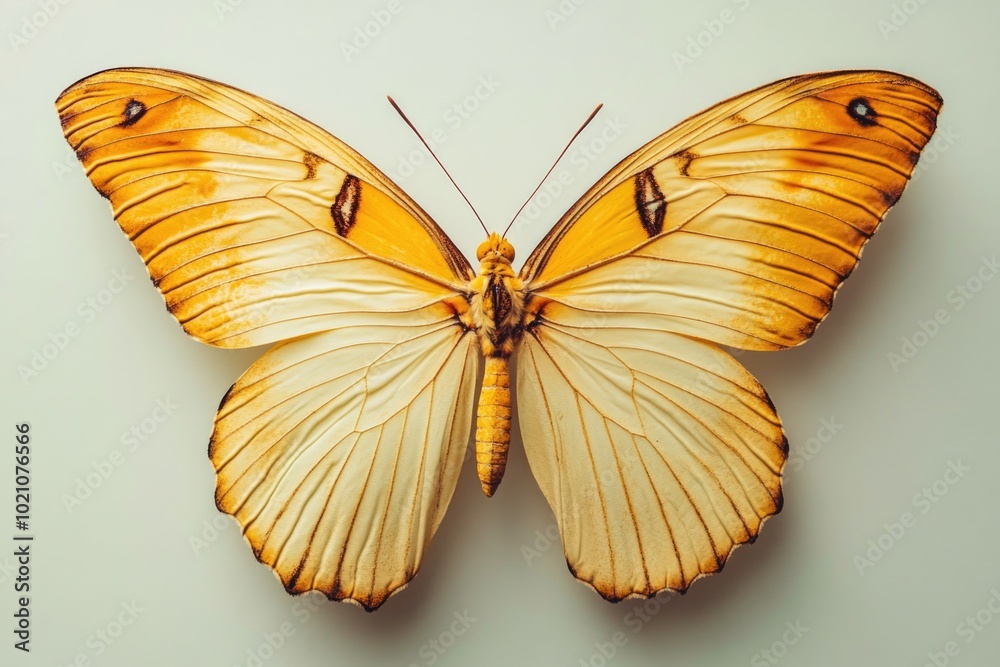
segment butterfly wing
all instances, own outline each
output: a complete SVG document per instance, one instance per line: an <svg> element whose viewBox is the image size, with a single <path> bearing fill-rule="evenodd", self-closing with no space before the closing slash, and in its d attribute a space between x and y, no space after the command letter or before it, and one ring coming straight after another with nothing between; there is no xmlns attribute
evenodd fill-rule
<svg viewBox="0 0 1000 667"><path fill-rule="evenodd" d="M272 567L290 594L319 590L332 599L353 601L372 611L412 579L450 501L467 448L472 419L479 354L475 335L454 326L449 311L422 323L402 322L397 326L349 326L279 344L257 361L229 391L217 415L209 455L218 473L216 501L220 510L235 516L258 559Z"/></svg>
<svg viewBox="0 0 1000 667"><path fill-rule="evenodd" d="M565 215L527 260L521 275L537 294L558 304L546 308L546 317L578 319L596 311L604 317L629 317L626 313L644 312L645 324L739 348L765 350L795 346L810 337L831 306L834 293L856 265L862 249L889 208L897 201L935 125L941 101L936 92L914 79L888 72L833 72L785 79L729 100L691 118L624 159ZM620 291L616 282L629 279L636 289Z"/></svg>
<svg viewBox="0 0 1000 667"><path fill-rule="evenodd" d="M479 359L474 334L455 317L469 307L464 292L472 267L428 216L372 165L343 143L291 112L234 88L174 71L127 69L102 72L72 85L56 101L63 129L96 189L111 202L115 217L144 260L171 313L194 338L220 347L240 347L282 341L259 359L234 385L219 407L209 453L217 472L217 506L237 519L257 558L272 567L291 593L315 590L374 609L412 578L453 494L469 434Z"/></svg>
<svg viewBox="0 0 1000 667"><path fill-rule="evenodd" d="M187 332L197 339L223 348L258 345L422 307L460 292L473 274L470 264L431 219L384 175L351 148L304 119L248 93L197 77L163 70L121 69L100 72L71 86L56 100L63 131L96 189L110 201L116 219L145 262L168 307Z"/></svg>
<svg viewBox="0 0 1000 667"><path fill-rule="evenodd" d="M673 333L651 329L604 327L594 330L546 322L524 338L517 360L517 387L520 424L531 469L556 517L570 571L612 602L634 595L650 596L665 588L683 591L698 577L719 570L735 547L756 537L764 520L781 509L781 470L788 451L781 424L764 390L738 362L715 346Z"/></svg>
<svg viewBox="0 0 1000 667"><path fill-rule="evenodd" d="M716 344L759 350L781 349L805 341L828 312L837 288L856 265L863 246L902 191L935 125L942 100L932 89L913 79L887 72L835 72L786 79L728 100L691 118L627 157L570 209L528 259L521 273L528 292L524 337L517 361L517 393L525 446L531 468L558 520L570 570L610 600L668 589L683 591L699 576L718 571L736 546L755 539L765 518L781 510L781 470L788 450L775 409L755 379Z"/></svg>

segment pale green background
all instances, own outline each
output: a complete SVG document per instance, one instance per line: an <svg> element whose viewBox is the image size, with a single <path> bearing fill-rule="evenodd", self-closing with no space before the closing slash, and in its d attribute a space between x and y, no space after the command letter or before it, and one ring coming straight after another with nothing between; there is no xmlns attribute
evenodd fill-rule
<svg viewBox="0 0 1000 667"><path fill-rule="evenodd" d="M350 62L340 48L387 2L269 2L224 0L67 2L16 52L9 41L40 8L35 0L15 0L0 9L3 151L0 160L0 270L3 298L0 424L7 433L0 460L0 555L9 553L14 422L30 421L34 438L34 651L27 657L11 649L12 580L0 570L0 665L67 665L80 653L97 665L247 665L267 633L294 631L262 665L413 665L604 664L596 651L622 633L609 665L770 665L759 653L779 641L780 665L921 665L954 640L957 666L991 665L1000 653L1000 618L972 635L958 625L985 607L1000 582L997 326L1000 322L1000 279L991 281L959 310L949 292L975 275L983 258L1000 252L996 207L999 7L995 2L901 2L913 13L899 30L883 35L878 21L891 21L894 3L887 0L808 3L784 0L618 3L590 0L553 26L558 1L490 3L401 0L402 11ZM784 420L794 453L811 441L815 455L788 467L785 509L724 570L640 621L635 600L611 606L570 577L557 544L539 538L553 523L515 435L507 477L494 499L483 498L471 467L464 469L453 504L414 584L375 614L328 602L308 614L251 555L233 524L214 534L213 474L205 447L219 398L260 351L225 352L190 341L166 312L139 260L64 144L52 103L64 86L99 69L127 64L173 68L229 82L284 105L335 133L392 175L417 143L384 99L392 93L421 128L447 131L439 153L492 227L505 224L576 127L598 101L607 106L577 148L596 142L606 121L618 118L625 127L593 162L565 162L573 179L551 206L510 234L522 259L570 202L622 156L685 117L723 98L780 77L823 69L869 67L900 70L935 86L945 99L939 152L893 211L813 341L791 352L741 356L767 387ZM471 257L483 233L437 166L425 164L399 182ZM16 368L72 321L81 331L38 377L22 383ZM80 507L68 512L61 498L118 449L122 463ZM886 358L942 308L948 320L909 363L894 370ZM672 57L726 8L736 17L691 64L679 69ZM137 277L90 322L78 308L122 269ZM859 574L856 560L906 511L914 519L879 561ZM119 439L153 413L159 398L179 407L132 452ZM501 84L458 128L444 114L475 90L481 76ZM133 600L143 611L100 656L93 636ZM933 505L912 500L957 461L971 469ZM788 622L809 629L794 645L780 646ZM475 619L460 636L448 636L457 612ZM427 642L441 638L450 648L436 654ZM195 555L191 536L208 540Z"/></svg>

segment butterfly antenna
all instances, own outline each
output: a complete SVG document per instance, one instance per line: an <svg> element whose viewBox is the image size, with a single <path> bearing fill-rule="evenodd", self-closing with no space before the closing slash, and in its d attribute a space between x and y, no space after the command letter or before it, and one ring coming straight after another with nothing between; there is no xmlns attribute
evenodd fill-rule
<svg viewBox="0 0 1000 667"><path fill-rule="evenodd" d="M604 105L599 103L597 106L575 133L536 187L519 209L501 235L505 238L507 233L520 214L536 194L573 143L594 118Z"/></svg>
<svg viewBox="0 0 1000 667"><path fill-rule="evenodd" d="M391 96L387 96L388 101L404 121L416 135L442 169L446 175L459 192L474 214L487 235L490 233L480 216L469 199L465 194L423 137L411 121L407 117Z"/></svg>

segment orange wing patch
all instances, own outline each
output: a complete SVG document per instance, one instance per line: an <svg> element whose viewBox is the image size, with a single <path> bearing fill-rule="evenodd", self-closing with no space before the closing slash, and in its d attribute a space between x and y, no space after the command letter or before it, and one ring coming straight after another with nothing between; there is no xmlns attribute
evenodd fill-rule
<svg viewBox="0 0 1000 667"><path fill-rule="evenodd" d="M390 222L405 218L405 213L398 203L378 189L367 184L360 184L359 189L359 200L355 222L346 235L347 239L363 248L370 249L379 256L415 267L429 275L438 276L446 275L451 272L448 263L431 238L416 223L403 225L395 223L391 235L384 232Z"/></svg>
<svg viewBox="0 0 1000 667"><path fill-rule="evenodd" d="M578 224L568 228L548 259L543 273L540 278L563 275L577 268L629 250L649 238L642 225L641 219L635 206L635 185L630 181L625 181L614 188L582 213Z"/></svg>

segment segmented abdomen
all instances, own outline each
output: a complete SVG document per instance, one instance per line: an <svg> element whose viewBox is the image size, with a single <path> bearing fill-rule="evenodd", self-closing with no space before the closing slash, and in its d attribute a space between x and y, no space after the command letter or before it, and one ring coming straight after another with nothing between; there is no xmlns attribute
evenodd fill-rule
<svg viewBox="0 0 1000 667"><path fill-rule="evenodd" d="M491 497L501 481L505 469L510 438L511 411L510 404L509 375L508 358L499 356L487 356L482 389L480 395L477 413L476 446L477 471L484 493Z"/></svg>

